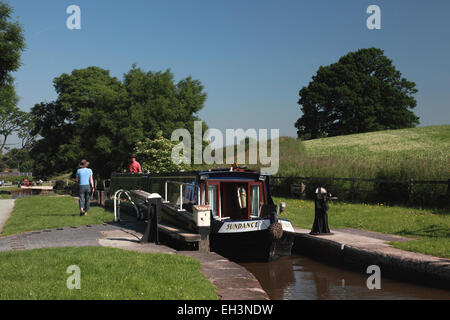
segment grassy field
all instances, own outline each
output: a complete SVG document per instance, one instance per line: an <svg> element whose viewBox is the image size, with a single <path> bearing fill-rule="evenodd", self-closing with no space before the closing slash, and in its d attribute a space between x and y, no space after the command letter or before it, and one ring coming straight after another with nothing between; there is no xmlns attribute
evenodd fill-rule
<svg viewBox="0 0 450 320"><path fill-rule="evenodd" d="M395 130L391 130L350 135L305 141L304 143L307 154L317 156L346 156L350 155L359 159L372 160L394 160L411 158L411 154L415 159L433 159L437 161L449 160L450 142L450 125L443 125L441 126L432 126L417 128Z"/></svg>
<svg viewBox="0 0 450 320"><path fill-rule="evenodd" d="M277 175L288 176L339 177L374 178L382 176L389 176L393 178L440 180L450 179L450 125L442 125L417 128L381 131L302 141L289 137L279 137L279 170ZM248 151L245 152L246 163L238 163L253 168L260 168L260 164L248 165L249 158ZM218 165L214 164L198 166L200 168L216 167ZM231 162L231 159L226 160L226 152L223 148L224 161Z"/></svg>
<svg viewBox="0 0 450 320"><path fill-rule="evenodd" d="M395 178L442 180L450 179L450 125L442 125L408 129L383 131L318 139L301 142L293 138L284 137L280 138L280 175L289 175L331 177L377 178L383 175Z"/></svg>
<svg viewBox="0 0 450 320"><path fill-rule="evenodd" d="M79 211L78 202L76 198L69 196L33 196L16 199L14 208L10 218L8 219L0 236L15 234L27 231L40 230L61 227L99 224L104 222L113 220L113 214L107 211L102 207L96 206L92 206L87 216L80 216Z"/></svg>
<svg viewBox="0 0 450 320"><path fill-rule="evenodd" d="M396 242L392 243L394 247L406 250L428 254L448 258L450 257L450 211L445 211L427 210L410 208L395 206L389 207L383 204L374 205L362 204L351 204L339 202L330 203L329 218L329 223L330 229L351 228L373 231L402 236L414 239L413 241L405 242ZM307 229L311 229L314 221L314 201L286 198L274 198L275 203L285 202L287 206L287 213L281 216L290 220L294 226Z"/></svg>
<svg viewBox="0 0 450 320"><path fill-rule="evenodd" d="M0 300L16 299L21 300L37 300L88 299L138 299L161 300L213 300L218 299L213 286L204 277L200 272L200 263L192 258L177 255L136 253L119 249L96 247L85 247L81 248L62 248L7 252L0 253ZM66 283L71 274L66 273L67 268L73 265L80 267L80 289L68 290Z"/></svg>

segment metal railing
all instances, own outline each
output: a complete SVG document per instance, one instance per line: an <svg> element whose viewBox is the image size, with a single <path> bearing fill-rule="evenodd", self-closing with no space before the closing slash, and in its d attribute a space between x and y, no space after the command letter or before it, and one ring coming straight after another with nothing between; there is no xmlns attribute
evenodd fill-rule
<svg viewBox="0 0 450 320"><path fill-rule="evenodd" d="M137 217L139 219L143 218L143 214L141 218L141 216L140 212L135 203L132 201L131 196L128 190L122 189L120 189L115 192L114 197L114 220L115 222L120 221L120 195L125 194L128 199L131 203L136 211Z"/></svg>

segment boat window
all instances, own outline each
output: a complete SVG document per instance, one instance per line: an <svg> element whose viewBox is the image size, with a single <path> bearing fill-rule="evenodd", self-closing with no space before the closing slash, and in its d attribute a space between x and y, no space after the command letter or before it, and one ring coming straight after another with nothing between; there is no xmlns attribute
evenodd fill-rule
<svg viewBox="0 0 450 320"><path fill-rule="evenodd" d="M237 194L239 202L240 208L246 208L247 206L247 199L246 188L241 186L237 187Z"/></svg>
<svg viewBox="0 0 450 320"><path fill-rule="evenodd" d="M179 205L181 201L180 196L180 186L175 184L169 183L168 182L166 186L167 190L167 200L171 203L177 205Z"/></svg>
<svg viewBox="0 0 450 320"><path fill-rule="evenodd" d="M218 185L208 185L208 196L209 204L211 208L211 211L213 215L213 217L218 217Z"/></svg>
<svg viewBox="0 0 450 320"><path fill-rule="evenodd" d="M192 202L194 199L194 187L192 186L185 186L184 199L184 200L188 202Z"/></svg>
<svg viewBox="0 0 450 320"><path fill-rule="evenodd" d="M250 215L253 217L257 217L259 216L260 192L260 186L258 185L251 185L251 198L250 211Z"/></svg>

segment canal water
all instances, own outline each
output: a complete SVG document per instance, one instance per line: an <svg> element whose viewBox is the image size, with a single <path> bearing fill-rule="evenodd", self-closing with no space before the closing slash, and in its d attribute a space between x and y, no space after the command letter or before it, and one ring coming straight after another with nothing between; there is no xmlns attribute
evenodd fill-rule
<svg viewBox="0 0 450 320"><path fill-rule="evenodd" d="M380 299L387 300L429 299L450 300L450 290L430 288L384 278L381 269L381 289L368 289L366 284L370 274L362 274L326 264L303 256L294 255L271 262L263 263L250 262L246 263L239 263L256 277L271 299L278 300L366 300Z"/></svg>
<svg viewBox="0 0 450 320"><path fill-rule="evenodd" d="M25 197L37 195L52 194L54 194L54 190L50 190L32 189L18 189L16 190L12 190L10 191L11 197L11 199L15 199Z"/></svg>

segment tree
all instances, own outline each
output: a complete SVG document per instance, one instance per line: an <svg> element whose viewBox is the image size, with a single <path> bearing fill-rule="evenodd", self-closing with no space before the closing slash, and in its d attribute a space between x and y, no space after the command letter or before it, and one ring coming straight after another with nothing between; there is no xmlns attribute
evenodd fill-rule
<svg viewBox="0 0 450 320"><path fill-rule="evenodd" d="M0 140L0 152L2 152L6 146L7 141L8 137L14 133L19 128L21 123L20 118L22 114L20 110L16 106L18 99L15 93L14 87L10 84L4 84L0 86Z"/></svg>
<svg viewBox="0 0 450 320"><path fill-rule="evenodd" d="M11 83L12 80L9 73L17 70L20 65L20 56L25 47L25 43L22 28L18 22L11 22L10 20L12 12L12 8L7 4L2 1L0 3L0 85Z"/></svg>
<svg viewBox="0 0 450 320"><path fill-rule="evenodd" d="M6 168L17 168L21 172L32 172L33 166L33 160L30 155L28 149L24 148L13 148L3 155L0 163L0 167L2 170Z"/></svg>
<svg viewBox="0 0 450 320"><path fill-rule="evenodd" d="M152 73L146 73L134 66L125 76L123 82L109 75L109 71L96 67L90 67L78 70L73 70L71 74L64 74L54 79L54 84L58 97L55 102L36 104L32 110L36 128L35 133L43 137L35 143L32 152L35 162L35 171L37 175L47 176L58 173L63 173L76 167L79 160L85 158L89 160L95 173L104 178L109 177L112 172L126 168L128 159L138 142L157 137L158 131L162 131L165 138L170 138L171 130L177 127L190 127L189 121L198 118L193 114L203 107L204 95L200 83L189 78L182 80L175 85L171 71Z"/></svg>
<svg viewBox="0 0 450 320"><path fill-rule="evenodd" d="M22 29L19 23L10 21L12 9L7 3L0 2L0 152L1 156L0 165L4 166L6 161L16 161L15 157L20 157L22 152L28 147L33 138L30 134L30 119L28 114L22 111L17 107L18 99L14 87L14 80L10 73L19 69L20 63L20 56L25 47L25 43ZM7 142L8 138L16 133L22 141L21 148L15 148L7 152L7 156L3 156L3 153L9 149Z"/></svg>
<svg viewBox="0 0 450 320"><path fill-rule="evenodd" d="M174 162L172 158L172 150L178 143L170 140L162 136L162 131L159 131L154 139L146 138L142 141L138 142L135 148L134 152L140 162L143 172L153 172L151 173L167 172L183 170L188 170L189 166L181 161L182 159L180 155Z"/></svg>
<svg viewBox="0 0 450 320"><path fill-rule="evenodd" d="M22 111L13 105L9 106L5 105L5 100L0 99L0 152L3 156L1 157L0 164L2 168L6 166L14 166L18 163L22 163L26 161L30 163L28 155L28 152L35 138L32 133L33 123L30 114ZM7 144L7 140L14 132L20 140L20 146L10 149ZM29 164L27 170L31 171Z"/></svg>
<svg viewBox="0 0 450 320"><path fill-rule="evenodd" d="M303 113L302 117L298 119L295 125L299 137L303 139L313 139L323 137L391 129L410 128L419 123L419 119L411 110L417 105L413 96L417 91L414 83L403 78L400 72L392 65L392 61L385 56L383 50L375 48L368 48L349 53L340 58L338 62L325 67L321 66L307 87L303 87L299 92L300 98L298 102Z"/></svg>
<svg viewBox="0 0 450 320"><path fill-rule="evenodd" d="M138 133L138 129L133 124L134 117L130 113L127 107L128 97L123 84L116 78L110 76L109 71L94 67L90 67L85 69L75 70L70 74L64 74L54 79L54 84L58 97L55 102L37 104L31 110L35 123L35 133L43 137L33 145L32 153L35 158L35 170L37 175L48 176L58 173L63 173L75 168L78 162L83 158L89 159L94 169L102 176L108 172L117 169L126 153L132 151L133 137Z"/></svg>
<svg viewBox="0 0 450 320"><path fill-rule="evenodd" d="M193 134L194 130L194 121L200 120L196 114L203 108L206 98L206 93L203 92L203 87L200 82L189 77L183 79L176 83L170 70L155 72L145 72L141 69L133 65L131 70L124 77L124 84L127 90L130 100L132 109L137 121L142 125L146 137L155 138L161 131L163 137L170 139L172 133L175 129L186 128ZM203 133L207 128L203 122Z"/></svg>

